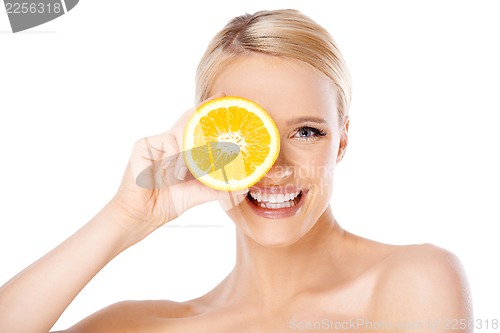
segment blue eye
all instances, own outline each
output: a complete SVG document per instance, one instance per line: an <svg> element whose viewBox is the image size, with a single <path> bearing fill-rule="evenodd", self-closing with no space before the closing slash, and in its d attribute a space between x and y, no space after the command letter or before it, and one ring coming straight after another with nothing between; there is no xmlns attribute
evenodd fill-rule
<svg viewBox="0 0 500 333"><path fill-rule="evenodd" d="M320 136L321 137L327 135L325 134L327 133L320 129L308 126L304 126L296 129L296 134L295 132L294 138L298 138L300 140L307 140L305 141L318 140Z"/></svg>

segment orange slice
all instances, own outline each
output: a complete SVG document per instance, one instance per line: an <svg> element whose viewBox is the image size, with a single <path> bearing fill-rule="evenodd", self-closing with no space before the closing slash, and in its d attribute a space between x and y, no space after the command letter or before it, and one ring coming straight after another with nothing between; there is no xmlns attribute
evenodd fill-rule
<svg viewBox="0 0 500 333"><path fill-rule="evenodd" d="M279 132L274 122L268 113L260 106L254 102L244 98L231 96L219 98L206 102L198 108L190 119L185 129L183 148L185 162L193 176L206 185L217 190L234 191L245 189L257 183L270 169L278 157L280 146Z"/></svg>

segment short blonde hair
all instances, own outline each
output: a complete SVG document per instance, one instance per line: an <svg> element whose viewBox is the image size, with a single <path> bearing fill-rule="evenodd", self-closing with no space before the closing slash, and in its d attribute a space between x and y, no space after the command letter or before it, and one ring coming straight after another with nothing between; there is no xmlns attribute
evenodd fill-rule
<svg viewBox="0 0 500 333"><path fill-rule="evenodd" d="M310 18L296 10L283 10L261 11L251 14L247 14L233 18L211 41L198 66L196 74L196 104L207 98L213 84L219 74L231 60L240 55L253 52L287 58L307 63L334 83L338 92L338 103L339 121L342 125L347 118L351 99L351 81L348 68L332 36L322 27Z"/></svg>

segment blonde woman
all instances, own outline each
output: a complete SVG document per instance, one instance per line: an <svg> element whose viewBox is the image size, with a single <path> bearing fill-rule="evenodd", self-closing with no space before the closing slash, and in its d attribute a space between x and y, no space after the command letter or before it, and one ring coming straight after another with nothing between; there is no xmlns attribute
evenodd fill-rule
<svg viewBox="0 0 500 333"><path fill-rule="evenodd" d="M198 67L196 86L196 102L226 94L248 98L262 105L275 120L281 135L281 152L272 169L254 186L247 190L230 194L206 188L189 174L178 154L184 127L193 110L188 110L168 132L139 140L133 150L117 194L95 217L59 246L17 275L0 288L0 332L48 332L69 304L99 270L124 250L142 240L160 226L174 219L193 206L216 199L236 225L237 259L233 271L207 294L185 302L162 301L120 302L99 311L64 331L69 333L102 332L280 332L311 330L350 331L396 331L441 332L451 328L449 320L471 320L472 312L466 278L459 261L453 254L432 245L393 246L365 239L345 231L334 217L330 205L336 165L342 160L348 144L349 112L351 85L347 67L332 37L311 19L294 10L262 11L234 18L212 40ZM137 186L139 176L151 185L161 176L163 186ZM293 205L268 205L271 200L293 201ZM467 327L460 326L460 331L470 331Z"/></svg>

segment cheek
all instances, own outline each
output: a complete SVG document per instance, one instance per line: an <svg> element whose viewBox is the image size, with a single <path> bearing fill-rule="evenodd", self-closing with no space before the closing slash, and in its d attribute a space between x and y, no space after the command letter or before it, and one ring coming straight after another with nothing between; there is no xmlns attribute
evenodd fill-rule
<svg viewBox="0 0 500 333"><path fill-rule="evenodd" d="M295 176L299 178L308 178L312 179L331 178L335 169L336 163L336 155L334 147L329 145L316 146L312 145L308 147L294 147L290 161L294 166Z"/></svg>
<svg viewBox="0 0 500 333"><path fill-rule="evenodd" d="M325 200L329 199L333 191L333 185L334 173L336 165L336 151L333 144L329 145L316 146L312 145L306 149L302 149L302 159L294 158L295 172L296 170L295 176L298 182L310 189L310 194L314 196L318 199Z"/></svg>
<svg viewBox="0 0 500 333"><path fill-rule="evenodd" d="M313 193L320 196L329 197L332 191L334 170L335 170L335 165L329 157L328 155L323 158L311 161L311 165L309 168L309 173L308 178L313 188Z"/></svg>

